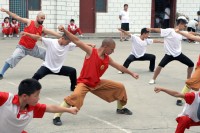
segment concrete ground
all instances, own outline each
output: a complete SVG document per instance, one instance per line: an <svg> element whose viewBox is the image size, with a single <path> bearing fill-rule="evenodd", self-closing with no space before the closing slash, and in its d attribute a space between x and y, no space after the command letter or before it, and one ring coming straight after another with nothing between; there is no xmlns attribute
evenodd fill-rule
<svg viewBox="0 0 200 133"><path fill-rule="evenodd" d="M130 70L136 72L141 76L138 80L133 79L129 74L118 74L116 69L110 67L102 78L109 79L121 82L125 85L128 97L128 102L126 106L128 108L134 113L130 116L116 114L116 102L108 103L102 100L90 93L87 94L82 108L76 116L66 113L61 118L64 124L61 126L54 126L52 123L53 114L46 113L43 119L35 119L26 127L26 131L33 133L109 133L170 133L174 132L177 124L175 120L178 114L182 111L183 107L179 107L175 105L177 99L164 93L156 94L153 90L155 86L160 86L172 89L180 92L183 86L186 78L186 66L176 61L170 63L166 66L158 77L155 85L149 85L148 82L154 74L148 70L149 62L146 61L142 62L137 61L132 63L129 67ZM17 87L20 81L26 78L30 78L42 64L42 60L27 56L19 62L19 64L13 69L9 69L5 75L4 79L0 81L0 91L5 91L13 93L17 93ZM70 82L68 77L57 76L53 75L48 75L40 81L43 87L41 91L40 99L40 103L53 104L58 104L63 101L63 98L72 92L69 90ZM13 52L18 41L18 39L0 39L0 67L2 67L5 61ZM117 45L115 51L111 56L116 61L122 65L129 54L131 49L131 42L120 42L119 39L115 39ZM75 51L69 52L65 64L76 68L78 76L79 75L84 58L85 53L78 48ZM196 64L199 54L200 44L190 44L183 41L183 53L189 57ZM147 53L152 53L156 55L156 66L157 66L164 54L163 44L153 44L147 48ZM98 47L101 43L102 39L94 38L82 39L86 42L95 43ZM199 133L199 127L192 127L185 133ZM42 46L40 42L38 46Z"/></svg>

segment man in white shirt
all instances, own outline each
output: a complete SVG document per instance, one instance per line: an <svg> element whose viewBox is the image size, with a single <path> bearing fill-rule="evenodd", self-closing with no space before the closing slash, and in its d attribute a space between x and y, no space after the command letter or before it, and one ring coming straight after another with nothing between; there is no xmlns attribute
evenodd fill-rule
<svg viewBox="0 0 200 133"><path fill-rule="evenodd" d="M161 69L165 67L168 63L174 60L176 60L188 66L187 73L187 78L190 78L193 70L194 64L189 58L182 53L181 42L183 36L175 32L175 29L184 30L186 28L187 20L184 16L180 16L177 20L177 25L174 29L170 28L166 29L154 28L150 28L147 30L161 33L161 37L164 37L164 45L165 55L159 64L154 73L153 80L152 78L149 82L149 84L155 84L155 81L157 77L161 71Z"/></svg>
<svg viewBox="0 0 200 133"><path fill-rule="evenodd" d="M128 8L128 4L124 4L124 10L121 11L119 15L119 18L121 22L121 29L126 30L124 31L129 31L129 15ZM120 34L120 41L123 41L123 37L125 42L126 41L128 41L126 37L122 31Z"/></svg>
<svg viewBox="0 0 200 133"><path fill-rule="evenodd" d="M69 76L69 77L71 81L71 91L74 91L75 87L77 83L77 78L76 69L72 67L67 66L63 66L64 62L65 56L69 50L70 51L73 50L76 46L73 42L72 44L68 37L64 34L63 35L61 38L57 39L46 38L36 35L31 34L26 32L23 32L22 35L25 35L30 37L36 40L38 40L42 41L42 42L46 48L46 51L45 60L42 65L34 75L32 78L38 80L42 79L44 77L49 74L61 75L65 76Z"/></svg>
<svg viewBox="0 0 200 133"><path fill-rule="evenodd" d="M149 33L149 31L147 31L147 28L143 28L142 30L141 28L141 35L139 36L130 33L121 29L118 30L122 32L123 32L123 33L131 38L132 44L132 50L129 56L125 61L123 65L124 67L128 68L131 62L139 60L137 61L150 61L149 67L149 71L152 72L154 71L155 65L155 61L156 57L155 55L146 53L146 49L147 45L149 45L155 43L162 43L162 41L150 39L148 39ZM123 72L119 72L117 73L121 73Z"/></svg>
<svg viewBox="0 0 200 133"><path fill-rule="evenodd" d="M198 20L194 19L192 20L190 20L187 25L187 31L192 32L196 32L196 31L198 24Z"/></svg>
<svg viewBox="0 0 200 133"><path fill-rule="evenodd" d="M163 23L164 28L169 28L169 23L170 25L169 21L170 23L170 7L169 3L166 7L164 13L165 11L164 18L164 23L163 21L164 25Z"/></svg>

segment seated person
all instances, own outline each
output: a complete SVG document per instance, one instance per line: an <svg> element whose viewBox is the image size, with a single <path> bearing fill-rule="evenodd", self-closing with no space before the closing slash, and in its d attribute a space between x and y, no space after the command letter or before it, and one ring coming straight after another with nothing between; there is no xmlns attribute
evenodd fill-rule
<svg viewBox="0 0 200 133"><path fill-rule="evenodd" d="M187 31L190 32L196 32L196 31L198 24L198 20L194 19L192 20L190 20L187 25ZM191 42L195 43L196 42L190 39L188 39L188 42L191 43Z"/></svg>
<svg viewBox="0 0 200 133"><path fill-rule="evenodd" d="M70 24L68 24L68 31L72 33L74 36L78 31L78 33L82 38L82 30L81 32L80 28L77 27L74 22L75 22L74 19L71 19L70 22Z"/></svg>
<svg viewBox="0 0 200 133"><path fill-rule="evenodd" d="M18 21L14 18L12 18L11 26L12 28L13 36L15 33L17 37L19 37L19 33L18 35L19 31L20 25Z"/></svg>
<svg viewBox="0 0 200 133"><path fill-rule="evenodd" d="M9 21L9 17L5 17L4 20L4 22L2 24L2 32L4 36L5 37L10 36L8 37L12 37L12 29Z"/></svg>

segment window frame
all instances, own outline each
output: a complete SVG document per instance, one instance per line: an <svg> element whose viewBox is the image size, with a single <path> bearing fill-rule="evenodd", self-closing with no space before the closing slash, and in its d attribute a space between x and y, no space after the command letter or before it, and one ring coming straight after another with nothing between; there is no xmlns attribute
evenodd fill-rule
<svg viewBox="0 0 200 133"><path fill-rule="evenodd" d="M105 11L97 11L97 7L96 3L97 5L97 0L96 0L95 5L96 13L107 13L108 11L108 0L104 0L105 2ZM99 0L101 1L103 0Z"/></svg>
<svg viewBox="0 0 200 133"><path fill-rule="evenodd" d="M28 1L27 5L28 4L28 6L27 6L29 11L41 11L41 7L42 9L41 5L42 1L40 0L38 0L39 2L39 7L38 5L39 9L29 9L29 2L30 0L26 0ZM36 0L32 0L34 3ZM31 3L32 2L30 2L30 3Z"/></svg>

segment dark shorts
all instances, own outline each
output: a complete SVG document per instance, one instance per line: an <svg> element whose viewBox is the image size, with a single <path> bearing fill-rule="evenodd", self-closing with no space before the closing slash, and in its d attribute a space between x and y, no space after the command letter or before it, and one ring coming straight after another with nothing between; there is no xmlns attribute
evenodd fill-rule
<svg viewBox="0 0 200 133"><path fill-rule="evenodd" d="M188 27L187 30L189 32L193 31L191 32L196 32L196 30L191 27Z"/></svg>
<svg viewBox="0 0 200 133"><path fill-rule="evenodd" d="M121 29L126 30L124 31L129 31L129 23L121 23Z"/></svg>
<svg viewBox="0 0 200 133"><path fill-rule="evenodd" d="M163 67L164 67L170 62L174 60L176 60L188 66L189 67L194 67L194 64L188 57L181 53L179 56L175 57L174 57L170 55L165 54L165 55L161 61L158 66Z"/></svg>

